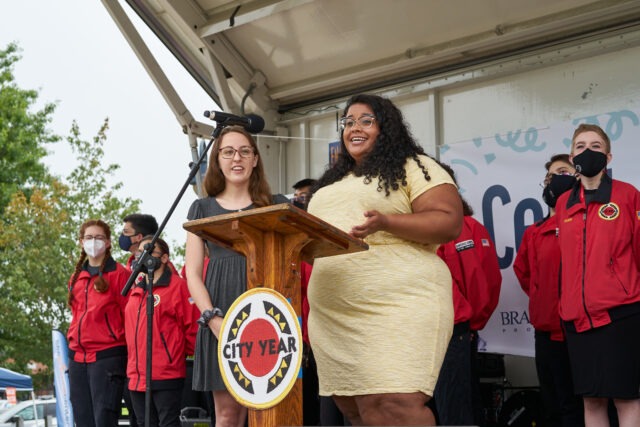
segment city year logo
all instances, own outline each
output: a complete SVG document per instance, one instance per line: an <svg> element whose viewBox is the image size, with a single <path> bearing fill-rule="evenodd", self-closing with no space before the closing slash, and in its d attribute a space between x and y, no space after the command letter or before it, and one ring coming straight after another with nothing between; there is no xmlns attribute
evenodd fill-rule
<svg viewBox="0 0 640 427"><path fill-rule="evenodd" d="M240 296L233 304L223 320L218 347L218 356L220 369L227 388L237 401L250 408L265 409L274 406L284 399L294 385L299 373L302 356L302 336L297 316L290 304L280 293L268 288L254 288Z"/></svg>
<svg viewBox="0 0 640 427"><path fill-rule="evenodd" d="M598 213L599 217L605 220L612 220L616 219L619 215L620 211L619 207L614 203L610 202L600 207Z"/></svg>

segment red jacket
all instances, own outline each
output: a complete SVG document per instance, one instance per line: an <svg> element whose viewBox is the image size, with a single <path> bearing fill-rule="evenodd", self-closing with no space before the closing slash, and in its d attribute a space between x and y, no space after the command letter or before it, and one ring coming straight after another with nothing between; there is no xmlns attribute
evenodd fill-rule
<svg viewBox="0 0 640 427"><path fill-rule="evenodd" d="M301 303L302 325L301 325L303 340L304 343L309 344L308 327L308 319L310 308L307 295L308 293L308 285L310 277L312 270L312 265L304 261L301 261Z"/></svg>
<svg viewBox="0 0 640 427"><path fill-rule="evenodd" d="M640 194L636 188L627 183L611 179L605 174L589 206L585 207L583 187L579 184L559 198L556 207L557 211L562 262L562 283L560 305L560 315L564 321L572 322L578 332L606 325L627 314L640 312L640 304L633 304L640 301Z"/></svg>
<svg viewBox="0 0 640 427"><path fill-rule="evenodd" d="M70 279L68 286L72 295L71 304L72 317L67 336L69 347L72 353L73 360L80 363L88 363L95 362L97 353L114 355L119 354L125 354L124 308L126 303L126 298L120 294L129 277L129 271L116 262L112 257L106 261L102 274L103 278L110 284L106 292L98 292L93 288L97 275L92 277L86 269L88 264L85 264L76 281L72 286Z"/></svg>
<svg viewBox="0 0 640 427"><path fill-rule="evenodd" d="M564 341L564 335L558 308L560 292L560 248L558 237L557 216L552 216L528 227L525 231L513 265L514 272L519 281L522 288L529 298L529 307L530 321L536 330L550 332L550 339L557 341Z"/></svg>
<svg viewBox="0 0 640 427"><path fill-rule="evenodd" d="M496 307L498 303L502 279L495 247L485 227L471 216L465 216L462 231L459 237L454 241L441 245L438 250L438 254L449 267L453 281L453 289L455 324L469 319L471 330L480 330L484 328Z"/></svg>
<svg viewBox="0 0 640 427"><path fill-rule="evenodd" d="M186 377L186 354L193 354L192 344L194 340L187 337L194 321L188 291L184 281L168 267L153 288L154 300L152 356L152 389L175 388L176 381ZM146 391L147 311L147 292L144 288L144 282L140 282L132 289L125 311L126 339L128 351L127 376L129 380L129 390Z"/></svg>
<svg viewBox="0 0 640 427"><path fill-rule="evenodd" d="M183 266L180 272L180 276L184 279L184 283L187 288L187 292L189 296L189 302L191 306L192 316L194 321L190 331L189 331L187 335L190 340L193 340L189 343L188 348L195 349L195 341L199 327L197 320L201 315L201 313L190 294L188 287L186 275L186 265ZM202 277L203 281L205 280L209 262L209 258L205 256L203 264L204 265L203 270ZM193 357L193 351L189 353L188 352L188 356Z"/></svg>

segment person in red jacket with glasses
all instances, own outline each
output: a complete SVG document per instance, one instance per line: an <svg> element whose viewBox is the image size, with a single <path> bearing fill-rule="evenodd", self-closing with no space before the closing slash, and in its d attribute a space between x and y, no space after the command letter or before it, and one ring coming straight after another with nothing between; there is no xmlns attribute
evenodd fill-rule
<svg viewBox="0 0 640 427"><path fill-rule="evenodd" d="M549 207L549 216L528 227L525 231L513 265L513 270L523 290L529 298L529 314L531 322L535 329L535 359L537 375L540 386L540 393L544 409L542 413L544 424L550 426L579 427L584 425L584 420L582 400L574 392L568 351L558 308L560 293L560 250L557 217L555 213L557 198L572 187L576 182L575 171L568 154L556 154L545 164L546 174L544 182L543 199Z"/></svg>
<svg viewBox="0 0 640 427"><path fill-rule="evenodd" d="M575 392L583 397L585 412L585 425L590 426L608 426L608 400L612 398L617 410L620 427L640 426L640 340L637 335L640 328L640 193L633 185L610 178L605 168L612 158L610 138L598 125L580 124L573 134L571 150L571 159L579 175L579 182L569 191L561 195L556 204L562 265L561 295L559 308L566 332Z"/></svg>
<svg viewBox="0 0 640 427"><path fill-rule="evenodd" d="M120 293L129 277L129 272L111 257L111 229L103 220L91 219L81 225L79 235L81 254L68 285L68 301L72 315L67 337L70 352L69 371L70 398L76 425L86 427L116 427L118 423L126 374L126 347L124 325L124 309L127 299Z"/></svg>
<svg viewBox="0 0 640 427"><path fill-rule="evenodd" d="M193 354L193 347L195 340L193 325L195 321L186 282L169 265L169 246L163 239L157 239L153 250L149 250L151 261L155 261L155 266L152 289L154 301L152 339L151 408L147 408L149 412L151 426L172 427L179 427L181 423L179 418L181 407L182 391L186 374L186 354ZM140 276L131 292L125 311L125 328L128 351L127 373L129 390L138 425L143 427L145 420L145 403L147 387L147 372L146 367L148 343L147 307L149 292L149 279L145 273ZM144 236L140 242L138 257L146 244L152 242L153 236ZM143 267L143 273L148 270Z"/></svg>

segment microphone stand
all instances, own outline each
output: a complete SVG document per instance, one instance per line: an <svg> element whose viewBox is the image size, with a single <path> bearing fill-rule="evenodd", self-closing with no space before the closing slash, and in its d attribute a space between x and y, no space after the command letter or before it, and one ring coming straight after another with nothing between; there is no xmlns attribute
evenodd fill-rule
<svg viewBox="0 0 640 427"><path fill-rule="evenodd" d="M155 264L156 260L150 255L153 251L156 242L185 192L198 172L201 164L223 128L227 126L227 120L221 120L212 133L212 137L196 162L191 166L191 170L188 177L184 183L177 196L153 237L150 243L146 244L138 262L132 270L131 274L121 293L123 296L127 296L131 287L141 271L143 266L147 267L147 284L148 288L147 303L147 323L146 376L145 407L145 426L150 427L151 389L152 367L152 342L154 305L153 288L153 275L154 271L157 267Z"/></svg>
<svg viewBox="0 0 640 427"><path fill-rule="evenodd" d="M151 255L154 247L149 243L145 245L146 256L142 255L138 262L146 267L147 271L147 275L145 279L147 295L146 302L147 325L146 356L146 367L145 415L145 426L151 426L150 411L152 400L152 394L151 389L152 381L153 327L154 305L153 284L155 271L159 266L159 260Z"/></svg>

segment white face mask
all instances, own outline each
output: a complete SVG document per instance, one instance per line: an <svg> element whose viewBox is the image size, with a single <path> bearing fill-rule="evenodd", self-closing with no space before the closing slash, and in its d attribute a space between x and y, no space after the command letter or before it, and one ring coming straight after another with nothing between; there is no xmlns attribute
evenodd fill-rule
<svg viewBox="0 0 640 427"><path fill-rule="evenodd" d="M96 258L104 254L106 250L106 244L104 241L96 239L89 240L85 240L83 243L83 247L86 253L92 258Z"/></svg>

